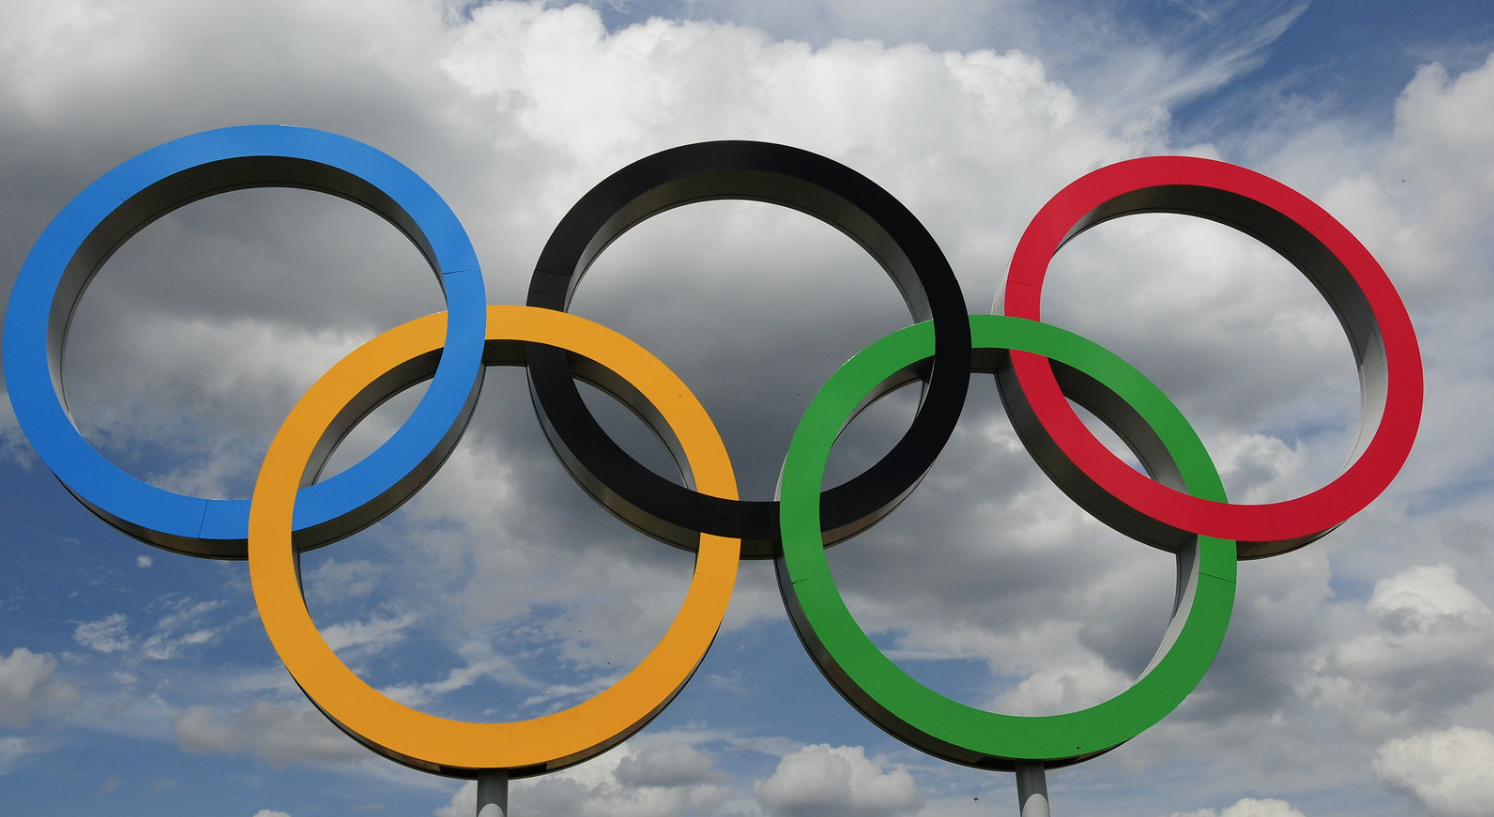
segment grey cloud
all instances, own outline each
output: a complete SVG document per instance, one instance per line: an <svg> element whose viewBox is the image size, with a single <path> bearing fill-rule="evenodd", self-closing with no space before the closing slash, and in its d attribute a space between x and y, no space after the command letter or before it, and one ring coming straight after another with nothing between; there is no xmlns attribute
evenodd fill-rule
<svg viewBox="0 0 1494 817"><path fill-rule="evenodd" d="M212 707L198 705L189 707L172 720L172 731L185 751L230 753L240 750L243 745L243 739L237 729L230 725L219 722Z"/></svg>
<svg viewBox="0 0 1494 817"><path fill-rule="evenodd" d="M1494 735L1483 729L1454 727L1446 730L1422 732L1405 739L1390 740L1378 748L1374 761L1374 773L1383 784L1409 795L1430 813L1448 817L1473 817L1486 813L1489 802L1494 802Z"/></svg>
<svg viewBox="0 0 1494 817"><path fill-rule="evenodd" d="M171 729L182 748L190 752L231 754L246 751L278 768L300 763L348 763L371 758L369 751L337 729L320 711L308 704L289 706L260 702L226 716L209 706L191 706L172 719Z"/></svg>
<svg viewBox="0 0 1494 817"><path fill-rule="evenodd" d="M38 738L7 736L0 739L0 776L8 775L28 756L44 753L50 748L46 742Z"/></svg>
<svg viewBox="0 0 1494 817"><path fill-rule="evenodd" d="M34 653L25 647L15 647L8 656L0 655L0 725L15 728L24 727L34 718L40 715L64 710L78 704L80 696L76 688L68 682L52 679L59 663L51 653ZM17 737L7 738L10 756L0 749L0 770L39 745L33 741Z"/></svg>
<svg viewBox="0 0 1494 817"><path fill-rule="evenodd" d="M369 594L387 569L364 559L334 559L322 563L313 571L303 571L308 587L308 595L322 602L330 603L335 601L360 598Z"/></svg>
<svg viewBox="0 0 1494 817"><path fill-rule="evenodd" d="M901 765L888 770L883 763L867 758L863 748L846 746L833 747L822 744L805 747L783 758L771 776L754 784L754 790L761 806L770 817L836 817L840 815L870 815L874 817L895 817L917 813L923 805L923 796L910 774Z"/></svg>
<svg viewBox="0 0 1494 817"><path fill-rule="evenodd" d="M1377 583L1365 608L1368 632L1337 645L1327 661L1320 684L1328 703L1350 712L1371 706L1374 710L1403 715L1411 712L1433 717L1493 688L1494 611L1458 582L1457 573L1449 564L1417 566Z"/></svg>
<svg viewBox="0 0 1494 817"><path fill-rule="evenodd" d="M714 768L714 757L688 744L675 744L651 748L621 759L617 768L617 778L620 784L632 786L654 786L673 787L722 782L728 778Z"/></svg>
<svg viewBox="0 0 1494 817"><path fill-rule="evenodd" d="M237 122L282 121L334 129L376 145L413 167L450 201L478 244L494 302L521 301L536 252L565 208L610 171L663 147L704 138L761 138L798 144L854 166L888 188L926 222L955 264L973 310L985 309L1026 219L1061 185L1103 162L1179 148L1163 111L1137 111L1196 94L1245 69L1297 4L1273 4L1200 55L1161 61L1149 46L1116 53L1110 98L1061 81L1086 54L940 53L939 46L785 42L742 26L662 21L608 32L588 10L493 2L462 18L438 6L390 2L202 4L156 0L106 14L81 3L30 3L0 34L13 82L0 91L5 196L0 211L0 270L13 270L48 218L91 179L139 150L188 132ZM1160 729L1117 755L1209 757L1220 746L1289 780L1295 762L1322 752L1304 733L1333 708L1309 684L1319 676L1369 685L1364 720L1399 717L1391 691L1416 691L1414 719L1434 721L1471 691L1430 683L1437 644L1466 644L1438 617L1413 642L1414 616L1366 607L1370 586L1407 568L1406 542L1423 562L1455 564L1468 594L1490 599L1479 536L1488 523L1487 322L1470 307L1487 300L1489 184L1470 169L1487 165L1490 68L1457 77L1428 68L1405 93L1398 132L1325 163L1264 131L1282 177L1322 201L1370 244L1410 301L1430 366L1429 414L1413 466L1365 522L1305 552L1244 569L1231 637L1202 690ZM145 230L115 258L83 301L67 373L80 419L108 453L172 486L243 496L277 420L316 374L363 337L440 304L427 272L395 232L360 211L307 194L259 191L199 203ZM521 377L495 377L460 451L403 513L354 541L305 557L312 596L342 595L335 621L384 621L373 611L412 610L411 640L451 654L408 688L434 702L495 675L515 688L585 691L655 643L689 575L688 557L624 530L571 484L536 430ZM1097 529L1023 460L985 387L940 465L903 509L831 555L860 621L911 660L974 660L997 672L973 698L1058 707L1102 692L1145 666L1165 620L1172 575L1167 557ZM1048 312L1137 362L1183 405L1244 499L1273 498L1327 481L1345 453L1357 395L1336 324L1302 278L1245 241L1224 243L1210 227L1146 218L1112 236L1090 235L1063 252ZM768 495L799 410L835 365L907 317L894 292L856 247L802 216L757 205L712 204L673 212L623 237L578 290L577 309L642 341L685 376L721 424L749 494ZM190 709L181 716L180 742L280 760L340 758L343 747L283 706L251 716ZM534 795L578 813L677 813L714 791L644 795L612 781L563 777ZM166 633L131 631L122 614L78 625L77 643L118 656L151 640L163 657L216 631L181 620ZM835 476L853 472L904 423L914 398L903 394L848 433ZM879 3L826 6L870 34L907 23L907 9ZM750 579L732 606L741 630L778 613L773 590ZM1003 13L952 1L914 21L940 27ZM1362 781L1374 741L1321 773L1326 781ZM277 724L323 748L302 756L264 736ZM1459 531L1441 536L1442 515L1404 509L1456 502ZM1076 698L1042 699L1046 680L1069 682ZM378 568L338 571L345 547ZM558 658L561 669L530 674L529 662ZM781 790L786 814L807 802ZM1342 179L1321 168L1357 165Z"/></svg>

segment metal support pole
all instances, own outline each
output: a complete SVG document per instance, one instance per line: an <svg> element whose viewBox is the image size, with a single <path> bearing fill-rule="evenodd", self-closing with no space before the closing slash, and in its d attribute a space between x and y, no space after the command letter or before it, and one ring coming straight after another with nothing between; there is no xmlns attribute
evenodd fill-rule
<svg viewBox="0 0 1494 817"><path fill-rule="evenodd" d="M1041 761L1023 761L1017 763L1015 769L1020 811L1020 817L1050 817L1049 801L1044 766Z"/></svg>
<svg viewBox="0 0 1494 817"><path fill-rule="evenodd" d="M477 779L477 817L508 817L508 788L509 778L507 769L497 769L495 770L480 770Z"/></svg>

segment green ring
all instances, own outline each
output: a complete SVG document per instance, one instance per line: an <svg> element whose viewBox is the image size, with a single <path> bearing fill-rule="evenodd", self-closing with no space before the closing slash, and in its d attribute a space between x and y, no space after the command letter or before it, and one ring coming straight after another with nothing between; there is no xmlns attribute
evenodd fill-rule
<svg viewBox="0 0 1494 817"><path fill-rule="evenodd" d="M908 379L908 371L933 355L933 327L927 321L885 336L848 361L816 395L796 430L785 460L780 486L783 554L777 561L779 582L790 616L810 654L827 678L855 707L889 733L927 753L965 765L1009 769L1018 761L1043 761L1048 767L1078 762L1122 744L1161 720L1191 693L1212 663L1226 630L1234 598L1237 560L1235 542L1204 537L1179 552L1180 594L1171 625L1148 670L1129 689L1091 708L1055 716L1014 716L984 711L946 698L910 677L877 648L849 613L831 575L820 533L819 494L829 452L838 434L865 403ZM1006 316L971 315L973 348L1007 366L1005 350L1030 351L1071 367L1112 391L1158 436L1192 496L1219 501L1226 499L1218 473L1197 435L1170 400L1137 370L1097 344L1054 326Z"/></svg>

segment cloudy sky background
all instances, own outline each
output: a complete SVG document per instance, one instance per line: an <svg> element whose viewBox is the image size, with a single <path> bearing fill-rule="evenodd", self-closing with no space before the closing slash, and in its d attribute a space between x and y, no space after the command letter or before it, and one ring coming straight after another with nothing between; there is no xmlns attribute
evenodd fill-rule
<svg viewBox="0 0 1494 817"><path fill-rule="evenodd" d="M287 123L331 130L374 145L416 170L445 197L473 237L493 303L521 303L538 250L569 205L615 169L670 146L708 139L765 139L809 149L856 168L898 197L926 224L955 266L971 312L988 311L1020 231L1049 196L1090 169L1135 156L1180 153L1223 158L1269 174L1323 204L1375 252L1408 303L1427 365L1427 413L1413 458L1385 496L1326 539L1296 553L1242 565L1235 615L1219 658L1195 694L1162 724L1102 758L1048 775L1056 813L1178 817L1485 816L1494 802L1494 491L1490 306L1494 296L1494 16L1483 2L1063 2L705 0L463 4L436 0L0 1L0 273L8 284L46 223L86 184L137 153L181 135L234 124ZM98 809L121 815L471 815L473 787L401 768L357 746L311 709L270 648L252 603L246 567L160 552L113 531L70 498L32 453L4 403L0 418L0 793L8 814ZM432 713L477 721L529 717L583 700L637 661L663 633L689 582L690 556L632 533L584 496L544 444L519 370L491 371L474 423L445 469L395 517L302 559L308 599L324 635L369 682ZM74 320L64 373L76 422L113 461L160 486L214 496L245 496L278 421L312 381L362 340L442 305L420 256L390 227L349 203L302 191L253 190L194 203L137 234L95 279ZM953 441L921 488L878 528L832 551L832 568L858 619L909 670L952 698L1020 715L1072 711L1124 690L1150 659L1170 613L1173 561L1086 518L1030 462L981 376ZM1358 382L1339 325L1310 284L1272 253L1218 225L1157 214L1106 224L1068 246L1055 262L1044 315L1115 350L1160 383L1201 432L1235 499L1291 498L1332 478L1351 450L1358 419ZM933 761L864 722L819 675L787 623L769 563L746 563L715 648L671 708L629 743L570 771L514 784L513 814L951 817L1015 811L1014 778ZM812 218L766 205L708 202L657 216L611 246L579 288L574 310L622 331L659 355L698 392L726 437L745 496L769 498L792 428L815 389L851 354L909 320L894 287L855 244ZM896 437L913 404L902 394L863 414L839 445L831 479L847 477ZM345 465L398 423L407 398L373 415L338 456Z"/></svg>

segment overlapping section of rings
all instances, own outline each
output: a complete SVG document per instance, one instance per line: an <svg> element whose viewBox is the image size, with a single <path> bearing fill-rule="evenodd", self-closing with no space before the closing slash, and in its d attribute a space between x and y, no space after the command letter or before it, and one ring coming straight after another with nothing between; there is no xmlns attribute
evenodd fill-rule
<svg viewBox="0 0 1494 817"><path fill-rule="evenodd" d="M1022 717L984 711L952 700L919 683L890 660L855 622L835 586L820 533L818 494L832 443L866 399L910 380L909 371L932 352L930 325L918 324L885 337L854 357L829 380L807 409L791 443L781 477L783 556L778 563L779 584L797 631L822 672L855 707L888 732L927 753L966 765L1010 769L1016 761L1035 760L1054 766L1080 761L1129 740L1167 715L1197 686L1216 654L1230 619L1237 566L1233 542L1199 537L1179 549L1179 593L1173 619L1152 663L1133 686L1111 699L1087 709L1056 716ZM1064 392L1093 410L1137 450L1148 470L1193 495L1223 502L1224 492L1214 465L1191 427L1164 394L1124 361L1093 343L1050 325L1002 316L970 316L977 370L999 372L1009 367L1007 350L1045 356L1060 365L1065 374Z"/></svg>
<svg viewBox="0 0 1494 817"><path fill-rule="evenodd" d="M936 341L925 397L906 433L879 462L848 482L825 493L826 540L832 544L862 531L886 514L917 485L949 438L965 402L970 351L966 303L946 258L922 224L894 197L860 174L836 162L799 149L761 142L725 141L689 145L655 154L618 171L587 193L560 222L542 252L529 290L528 305L564 310L586 270L607 245L636 224L660 212L692 202L716 199L758 200L800 210L835 227L863 246L893 279L916 321L933 320ZM777 502L725 500L688 490L655 475L616 445L586 408L559 350L539 348L531 352L528 369L536 410L553 446L585 489L622 519L663 541L690 548L698 531L742 538L746 558L770 558L779 539Z"/></svg>
<svg viewBox="0 0 1494 817"><path fill-rule="evenodd" d="M41 458L76 497L107 522L151 544L194 556L245 558L249 501L206 499L157 488L117 468L84 440L65 408L60 367L68 323L90 279L123 242L156 219L195 200L231 190L254 187L298 187L333 194L362 205L400 228L424 255L445 293L450 318L440 365L410 419L384 445L345 472L305 488L296 522L304 547L328 542L364 527L392 509L423 483L451 450L467 420L481 380L484 288L475 253L461 224L437 193L418 175L390 157L360 142L320 131L282 126L246 126L200 133L159 146L118 166L75 197L40 236L20 271L7 309L3 339L5 378L18 421ZM344 431L370 406L352 405L336 424ZM329 453L333 441L313 455L317 468Z"/></svg>
<svg viewBox="0 0 1494 817"><path fill-rule="evenodd" d="M1380 495L1404 464L1417 433L1423 402L1423 374L1417 342L1407 311L1382 268L1356 238L1325 211L1299 193L1263 175L1223 162L1186 157L1151 157L1114 164L1084 176L1053 197L1031 221L1014 254L1004 296L1005 314L1040 321L1042 289L1050 259L1064 243L1098 223L1135 213L1172 211L1218 221L1252 235L1290 261L1317 287L1344 326L1359 367L1363 402L1358 452L1342 474L1326 486L1296 499L1261 505L1240 505L1186 494L1137 473L1095 439L1064 400L1047 362L1032 355L1014 354L1013 375L1003 382L1005 397L1021 406L1013 415L1035 455L1049 475L1077 502L1120 531L1169 550L1199 533L1239 540L1241 558L1264 557L1305 545L1331 531Z"/></svg>
<svg viewBox="0 0 1494 817"><path fill-rule="evenodd" d="M277 653L310 699L348 733L381 754L411 766L451 776L473 776L480 769L510 769L512 777L540 773L578 763L628 738L661 711L685 684L708 649L724 617L739 563L738 540L701 534L691 585L681 608L664 637L637 667L602 693L568 709L525 721L481 724L438 718L392 701L353 673L323 640L309 614L299 585L292 517L309 458L328 437L330 427L349 405L384 399L410 383L429 375L443 351L446 317L438 313L390 330L349 355L319 380L298 403L273 440L255 488L250 519L250 573L257 606ZM677 440L699 491L726 498L736 497L735 479L723 444L704 408L666 366L627 338L587 320L561 312L516 306L488 306L486 365L523 364L522 343L548 344L589 359L595 384L623 399L639 395Z"/></svg>
<svg viewBox="0 0 1494 817"><path fill-rule="evenodd" d="M573 207L548 241L531 282L528 307L485 307L481 275L466 233L436 193L409 169L363 144L314 130L257 126L209 132L170 143L122 164L71 201L36 244L13 290L4 335L6 379L18 419L41 457L82 502L119 529L160 547L213 558L249 558L256 600L275 648L312 699L346 731L385 756L422 769L467 777L484 768L530 774L579 762L625 739L661 710L686 682L720 626L740 558L769 558L781 544L779 578L794 622L824 673L863 713L906 742L955 762L1004 768L1029 759L1060 766L1107 750L1158 721L1193 689L1211 661L1230 615L1236 555L1261 557L1304 545L1341 523L1380 493L1404 462L1420 420L1422 376L1414 334L1394 288L1359 242L1317 206L1275 181L1223 163L1173 157L1135 160L1099 170L1065 189L1040 211L1018 245L1004 300L1011 317L970 317L948 262L922 225L892 196L853 170L802 150L755 142L705 142L655 154L610 176ZM476 399L485 365L527 364L535 407L552 445L576 480L619 518L666 542L698 551L696 577L676 622L644 663L602 695L557 714L515 724L471 724L431 717L384 698L345 667L316 632L296 582L296 551L336 540L379 519L423 485L456 443ZM393 329L339 363L302 399L273 442L251 503L182 496L146 485L106 461L80 437L62 400L59 360L69 318L91 276L123 241L161 215L205 195L256 185L304 187L352 199L392 222L419 247L447 293L448 312ZM972 369L995 371L1016 429L1046 472L1079 503L1124 533L1179 554L1180 587L1174 621L1148 670L1131 689L1096 707L1062 716L1025 719L963 707L919 685L884 657L845 611L822 550L875 524L918 484L954 430ZM1365 446L1342 476L1318 492L1274 506L1227 504L1212 464L1178 410L1140 374L1099 347L1037 321L1048 260L1071 237L1109 218L1149 211L1181 212L1222 221L1255 236L1296 264L1324 294L1347 329L1365 387ZM763 200L803 211L835 226L865 247L897 283L917 324L874 344L835 375L805 416L785 461L781 503L738 502L729 462L708 416L664 365L617 334L563 312L582 275L608 243L650 215L691 202L719 198ZM859 404L916 377L928 389L909 431L877 465L837 489L821 492L824 460L833 439ZM676 486L631 459L598 426L576 391L576 377L596 381L650 420L697 484ZM426 376L433 380L408 422L376 452L334 478L311 484L334 445L363 414L394 392ZM1150 472L1143 476L1112 455L1079 421L1067 400L1088 406L1128 441Z"/></svg>

